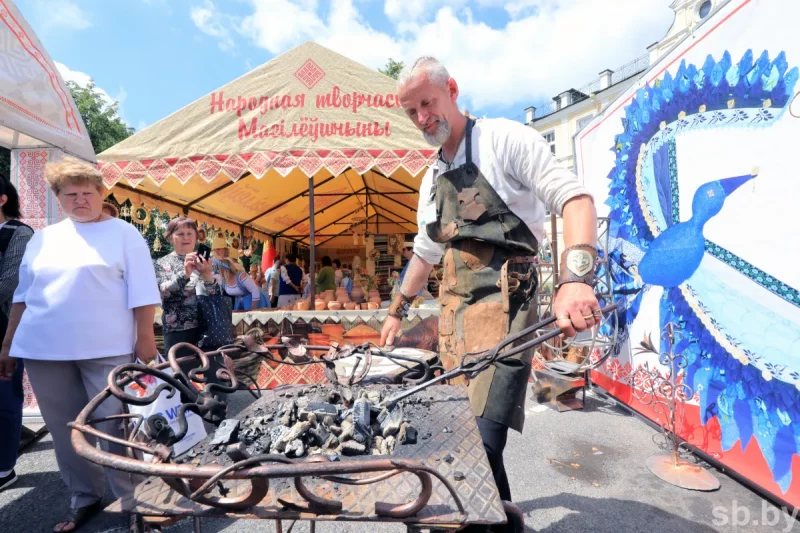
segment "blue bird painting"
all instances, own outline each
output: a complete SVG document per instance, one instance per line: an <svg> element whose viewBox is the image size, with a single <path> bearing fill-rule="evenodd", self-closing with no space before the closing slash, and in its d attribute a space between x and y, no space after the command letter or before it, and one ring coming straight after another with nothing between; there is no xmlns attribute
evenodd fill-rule
<svg viewBox="0 0 800 533"><path fill-rule="evenodd" d="M725 451L739 445L742 450L755 438L773 479L785 494L792 480L791 462L800 449L800 357L795 340L800 338L800 291L722 246L705 238L704 227L725 209L725 200L756 178L760 171L706 182L693 192L690 218L680 221L679 137L690 132L743 128L756 132L777 125L788 113L800 71L788 64L784 51L771 58L766 50L757 57L748 49L735 64L727 51L717 59L709 55L701 66L682 61L677 69L635 91L634 98L624 108L621 131L614 140L615 163L608 176L609 235L608 266L615 299L621 311L616 325L618 339L629 340L630 330L647 296L648 307L656 303L660 323L646 326L654 331L670 322L679 326L685 336L674 348L688 358L684 379L697 393L702 424L716 417L721 427L721 448ZM711 152L700 157L715 157Z"/></svg>
<svg viewBox="0 0 800 533"><path fill-rule="evenodd" d="M688 280L700 265L705 251L705 242L703 231L705 224L721 211L726 198L742 185L757 176L757 169L750 174L718 180L704 184L697 189L694 195L692 205L692 217L688 220L669 227L651 242L647 251L636 269L641 280L645 283L667 288L676 287Z"/></svg>

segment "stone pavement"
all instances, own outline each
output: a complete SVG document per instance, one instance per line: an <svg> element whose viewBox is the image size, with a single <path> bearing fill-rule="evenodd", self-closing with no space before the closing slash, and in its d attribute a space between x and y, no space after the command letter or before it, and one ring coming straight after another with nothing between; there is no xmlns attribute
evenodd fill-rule
<svg viewBox="0 0 800 533"><path fill-rule="evenodd" d="M653 438L658 435L650 426L600 395L589 394L585 410L557 413L528 399L526 425L523 434L511 433L506 453L506 462L516 504L525 512L527 531L541 533L570 533L582 531L597 533L647 532L652 533L705 533L718 532L755 533L800 531L800 524L737 482L721 473L715 472L722 485L719 491L708 493L688 491L668 485L651 474L644 465L646 458L660 452ZM59 476L50 437L46 436L27 449L18 461L19 482L0 494L0 531L4 533L47 533L68 509L68 495ZM275 530L273 525L256 521L212 520L203 520L203 533L226 533ZM405 531L405 527L380 524L320 523L316 529L321 533L344 531L374 532ZM86 532L123 533L126 529L122 518L102 513L80 530ZM164 533L187 533L192 531L192 521L184 520L164 529ZM248 393L236 393L231 406L238 411L251 400ZM292 531L308 531L308 523L297 523Z"/></svg>

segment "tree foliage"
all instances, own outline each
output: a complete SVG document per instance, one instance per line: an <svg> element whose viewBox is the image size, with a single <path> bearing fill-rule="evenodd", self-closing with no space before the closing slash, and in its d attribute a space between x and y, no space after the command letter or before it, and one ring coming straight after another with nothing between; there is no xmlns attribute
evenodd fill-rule
<svg viewBox="0 0 800 533"><path fill-rule="evenodd" d="M124 123L118 115L118 102L109 105L91 80L87 86L82 87L72 81L67 81L66 84L82 118L96 154L109 148L133 134L135 130ZM0 146L0 175L6 176L10 175L10 150Z"/></svg>
<svg viewBox="0 0 800 533"><path fill-rule="evenodd" d="M395 61L390 57L384 69L378 69L381 73L390 77L396 80L398 79L400 73L404 67L404 63Z"/></svg>
<svg viewBox="0 0 800 533"><path fill-rule="evenodd" d="M85 125L96 154L102 152L133 134L135 130L123 122L118 115L118 102L109 104L96 89L92 80L84 88L71 81L67 81L66 84L70 91Z"/></svg>

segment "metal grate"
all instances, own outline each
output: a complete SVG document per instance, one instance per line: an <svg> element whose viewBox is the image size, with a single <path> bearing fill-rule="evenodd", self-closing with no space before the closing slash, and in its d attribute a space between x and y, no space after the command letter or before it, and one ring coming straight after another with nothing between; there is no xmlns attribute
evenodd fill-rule
<svg viewBox="0 0 800 533"><path fill-rule="evenodd" d="M242 512L233 512L207 506L191 501L172 490L159 478L150 478L138 487L132 497L114 502L107 510L111 512L133 512L154 516L201 516L252 519L290 519L332 521L381 521L443 526L464 523L497 524L505 522L505 515L469 402L462 387L442 385L432 387L419 394L421 400L431 402L430 417L411 420L419 435L417 445L399 445L391 458L403 458L416 460L434 468L454 485L467 511L466 517L461 516L450 493L439 480L433 478L433 493L427 505L415 516L402 519L380 517L375 514L375 502L401 503L413 500L419 495L420 483L415 476L404 473L382 482L360 486L338 484L315 478L306 480L306 485L318 496L343 501L343 510L336 514L317 514L285 507L279 501L302 502L289 481L273 480L268 495L258 504ZM278 405L281 400L277 394L291 391L296 392L307 387L295 386L265 391L263 396L235 418L244 419L262 405ZM379 458L374 455L357 458L342 458L354 461ZM465 479L456 481L456 472L464 473ZM196 447L201 450L210 437ZM449 454L453 459L451 463L443 459Z"/></svg>

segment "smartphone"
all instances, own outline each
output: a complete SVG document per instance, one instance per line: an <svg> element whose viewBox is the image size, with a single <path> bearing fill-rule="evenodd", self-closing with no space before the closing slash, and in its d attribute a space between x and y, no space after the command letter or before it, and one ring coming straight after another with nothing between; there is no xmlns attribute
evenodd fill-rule
<svg viewBox="0 0 800 533"><path fill-rule="evenodd" d="M211 256L211 248L205 244L199 244L198 246L197 253L198 255L203 257L205 260L209 260Z"/></svg>

